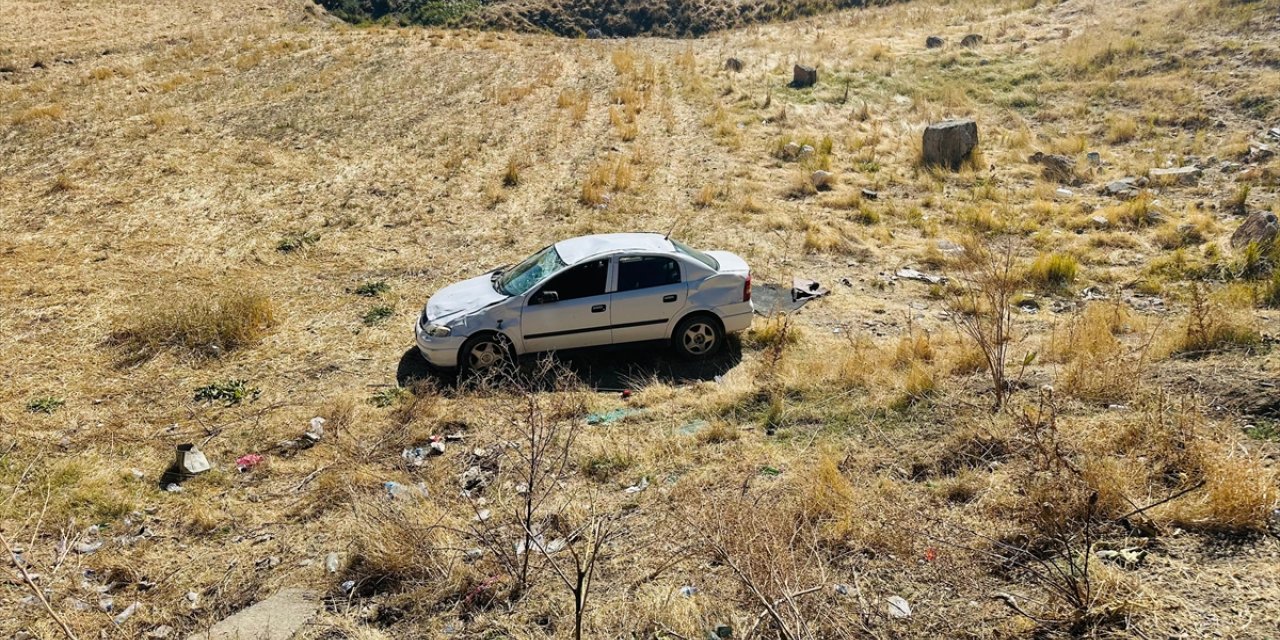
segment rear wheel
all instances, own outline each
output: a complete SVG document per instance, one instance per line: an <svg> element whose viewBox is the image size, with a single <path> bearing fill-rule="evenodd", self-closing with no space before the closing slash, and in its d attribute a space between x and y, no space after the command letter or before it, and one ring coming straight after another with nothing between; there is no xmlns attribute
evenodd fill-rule
<svg viewBox="0 0 1280 640"><path fill-rule="evenodd" d="M677 325L672 341L677 353L684 357L694 359L701 359L713 356L721 349L725 341L724 331L717 319L708 315L699 314L685 318Z"/></svg>
<svg viewBox="0 0 1280 640"><path fill-rule="evenodd" d="M460 373L468 375L483 375L504 370L514 362L513 350L510 342L505 336L495 333L485 333L473 337L466 341L460 350L459 367Z"/></svg>

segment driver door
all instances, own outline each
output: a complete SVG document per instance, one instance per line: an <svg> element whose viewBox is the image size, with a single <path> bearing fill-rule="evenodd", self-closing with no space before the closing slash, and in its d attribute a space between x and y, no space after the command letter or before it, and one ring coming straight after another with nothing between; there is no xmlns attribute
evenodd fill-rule
<svg viewBox="0 0 1280 640"><path fill-rule="evenodd" d="M541 285L527 297L521 320L522 334L526 352L548 351L609 344L611 340L610 323L610 296L607 291L611 261L606 258L587 262L567 269Z"/></svg>

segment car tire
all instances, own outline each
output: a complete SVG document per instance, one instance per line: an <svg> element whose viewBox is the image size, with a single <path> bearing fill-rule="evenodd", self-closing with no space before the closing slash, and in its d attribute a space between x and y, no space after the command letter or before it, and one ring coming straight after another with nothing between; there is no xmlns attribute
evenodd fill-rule
<svg viewBox="0 0 1280 640"><path fill-rule="evenodd" d="M682 357L689 359L706 359L714 356L723 348L726 338L724 330L718 319L708 314L699 313L686 317L677 325L672 337L672 344L676 352Z"/></svg>
<svg viewBox="0 0 1280 640"><path fill-rule="evenodd" d="M459 350L459 373L465 376L482 375L509 370L515 361L514 350L509 339L500 333L486 332L470 337Z"/></svg>

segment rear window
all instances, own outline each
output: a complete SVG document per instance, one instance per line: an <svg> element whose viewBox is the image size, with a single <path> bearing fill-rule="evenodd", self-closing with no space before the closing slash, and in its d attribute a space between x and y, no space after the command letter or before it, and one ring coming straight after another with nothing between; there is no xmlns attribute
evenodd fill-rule
<svg viewBox="0 0 1280 640"><path fill-rule="evenodd" d="M719 270L719 264L714 258L707 254L692 248L679 241L671 240L674 247L678 252L689 256L701 262L714 270Z"/></svg>
<svg viewBox="0 0 1280 640"><path fill-rule="evenodd" d="M622 292L681 283L680 269L676 261L670 258L655 256L630 256L619 258L618 292Z"/></svg>

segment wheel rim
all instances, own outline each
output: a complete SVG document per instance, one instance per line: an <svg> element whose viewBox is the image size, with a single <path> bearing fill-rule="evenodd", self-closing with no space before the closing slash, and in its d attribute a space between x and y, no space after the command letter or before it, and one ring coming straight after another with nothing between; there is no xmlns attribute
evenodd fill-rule
<svg viewBox="0 0 1280 640"><path fill-rule="evenodd" d="M708 353L714 348L717 339L715 330L707 323L698 322L689 326L684 333L682 339L685 350L694 355L702 355Z"/></svg>
<svg viewBox="0 0 1280 640"><path fill-rule="evenodd" d="M472 370L481 370L490 368L500 363L505 355L502 348L498 343L491 341L486 341L475 345L471 350L469 357L469 364Z"/></svg>

